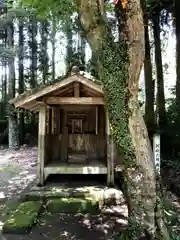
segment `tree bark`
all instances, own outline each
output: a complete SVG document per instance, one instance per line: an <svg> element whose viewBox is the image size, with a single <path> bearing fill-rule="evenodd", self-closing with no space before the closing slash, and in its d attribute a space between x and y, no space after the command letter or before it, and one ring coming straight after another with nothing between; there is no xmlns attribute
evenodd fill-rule
<svg viewBox="0 0 180 240"><path fill-rule="evenodd" d="M121 19L123 27L121 30L121 44L117 45L114 41L112 34L104 17L103 6L96 0L83 1L85 0L76 0L77 7L80 15L80 20L88 41L93 51L99 53L99 74L104 87L106 102L106 106L108 111L111 128L111 133L118 151L124 157L125 175L125 179L127 186L129 217L129 225L132 229L127 232L129 239L137 239L142 234L146 235L146 239L155 239L157 233L156 229L157 225L155 208L160 205L157 205L156 184L156 177L152 151L146 127L138 105L138 84L140 72L144 61L144 30L142 12L139 0L129 0L125 9L120 6L120 2L115 6L121 8L123 18ZM162 226L159 235L163 235L163 239L169 239L166 229L161 216L160 217ZM123 235L121 239L126 239Z"/></svg>
<svg viewBox="0 0 180 240"><path fill-rule="evenodd" d="M24 91L24 32L23 34L24 25L23 20L20 19L19 22L19 94L22 94ZM24 112L22 109L19 114L19 135L20 145L23 145L24 141L24 129L25 125L24 120Z"/></svg>
<svg viewBox="0 0 180 240"><path fill-rule="evenodd" d="M41 30L41 51L40 56L41 68L42 74L43 84L46 84L48 79L49 65L49 59L47 51L48 39L48 21L46 20L42 20L41 23L40 32Z"/></svg>
<svg viewBox="0 0 180 240"><path fill-rule="evenodd" d="M175 1L175 18L176 36L176 96L177 116L177 124L179 124L180 122L180 16L179 12L180 6L180 1L176 0Z"/></svg>
<svg viewBox="0 0 180 240"><path fill-rule="evenodd" d="M8 139L9 143L9 149L17 149L19 146L19 136L18 129L17 114L14 108L14 107L9 104L8 106L8 110L9 116L8 115L9 131L9 135ZM11 99L15 97L15 74L14 57L12 56L10 56L8 60L8 69L9 74L8 78L9 82L8 89L8 95L9 99ZM14 37L14 32L13 23L11 23L8 27L7 32L8 36L7 38L8 46L12 48L14 42L13 35Z"/></svg>
<svg viewBox="0 0 180 240"><path fill-rule="evenodd" d="M66 72L69 73L71 72L73 61L73 41L72 37L73 39L72 24L72 20L69 24L69 21L67 25L66 36L67 41L66 50Z"/></svg>
<svg viewBox="0 0 180 240"><path fill-rule="evenodd" d="M52 11L53 16L52 17L52 23L51 36L52 52L52 80L54 83L56 74L55 57L56 41L56 26L57 28L56 24L57 26L56 22L56 18L53 12Z"/></svg>
<svg viewBox="0 0 180 240"><path fill-rule="evenodd" d="M155 124L154 105L154 83L152 71L151 55L150 48L149 32L148 25L148 19L146 15L144 13L144 25L145 43L145 53L144 68L145 86L146 101L145 102L145 120L149 135L150 140L152 141L154 132Z"/></svg>
<svg viewBox="0 0 180 240"><path fill-rule="evenodd" d="M37 22L36 17L37 16L33 15L32 16L30 19L29 32L30 42L31 58L31 73L30 84L31 88L35 88L37 85L37 38Z"/></svg>
<svg viewBox="0 0 180 240"><path fill-rule="evenodd" d="M157 82L157 113L159 117L159 127L162 133L165 127L166 121L165 98L164 89L163 65L162 64L161 38L160 40L160 13L156 13L153 17L152 19L153 21L153 29L155 45L155 62L156 66Z"/></svg>

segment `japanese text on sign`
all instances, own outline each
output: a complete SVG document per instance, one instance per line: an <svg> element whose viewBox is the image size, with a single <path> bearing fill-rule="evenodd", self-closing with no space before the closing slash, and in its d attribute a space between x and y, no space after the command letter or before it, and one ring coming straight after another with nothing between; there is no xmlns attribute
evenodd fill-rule
<svg viewBox="0 0 180 240"><path fill-rule="evenodd" d="M153 138L153 149L155 164L156 169L159 174L160 174L160 160L161 162L160 158L161 160L160 153L160 136L159 134L155 134Z"/></svg>

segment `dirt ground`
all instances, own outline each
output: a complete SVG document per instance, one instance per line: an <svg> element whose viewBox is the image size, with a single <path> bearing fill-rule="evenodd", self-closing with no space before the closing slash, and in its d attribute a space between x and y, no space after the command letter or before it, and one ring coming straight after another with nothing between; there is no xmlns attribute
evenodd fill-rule
<svg viewBox="0 0 180 240"><path fill-rule="evenodd" d="M60 214L47 215L43 214L37 225L32 230L29 234L21 235L13 234L15 235L0 235L0 240L39 240L70 240L97 239L111 240L116 232L120 232L127 224L127 206L123 201L119 206L115 206L110 208L106 208L100 215L82 215ZM19 202L19 196L22 191L28 191L28 188L34 184L36 177L36 170L37 148L29 148L25 147L17 151L10 152L5 148L0 148L0 227L2 228L3 224L7 217L8 211L12 208L16 209Z"/></svg>
<svg viewBox="0 0 180 240"><path fill-rule="evenodd" d="M47 216L43 216L38 226L35 227L30 234L26 235L5 235L3 240L36 240L34 239L43 240L84 240L90 240L94 239L101 240L108 240L113 239L114 234L118 232L122 231L124 223L126 226L126 220L121 219L121 223L118 216L109 216L104 214L92 216L86 215L80 215L74 216L70 214L54 214Z"/></svg>
<svg viewBox="0 0 180 240"><path fill-rule="evenodd" d="M43 214L38 223L29 234L23 235L2 235L1 230L0 232L0 240L82 240L84 239L109 240L113 239L113 235L118 232L121 232L127 224L127 217L128 213L126 204L122 201L120 205L107 208L99 215L82 215L60 214L47 215ZM19 203L19 198L22 192L26 192L35 184L36 174L37 147L32 148L24 147L17 151L10 151L6 148L0 146L0 231L2 228L3 224L7 217L10 213L10 209L16 209ZM180 215L180 201L178 197L167 190L165 198L174 207L173 211L166 212L166 215L170 217L170 222L171 228L179 232L180 235L179 227L180 221L179 217Z"/></svg>

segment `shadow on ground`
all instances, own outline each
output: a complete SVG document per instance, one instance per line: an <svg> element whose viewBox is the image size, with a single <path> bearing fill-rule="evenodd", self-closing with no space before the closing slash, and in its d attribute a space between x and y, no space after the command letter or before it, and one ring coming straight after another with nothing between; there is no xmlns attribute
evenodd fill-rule
<svg viewBox="0 0 180 240"><path fill-rule="evenodd" d="M57 214L43 214L37 225L32 230L28 235L0 235L0 240L64 240L73 240L94 239L98 240L102 239L107 240L113 239L113 235L118 232L122 231L127 224L127 207L125 203L121 201L121 205L108 207L102 211L102 213L98 215L87 215ZM25 191L29 188L29 184L33 184L36 174L36 167L37 149L27 149L29 148L20 150L17 152L10 152L7 150L0 150L0 223L2 226L4 221L7 217L8 209L15 209L19 203L20 192ZM100 183L100 179L96 179L101 186L106 178ZM56 181L54 183L50 178L50 186L54 185ZM85 179L80 178L79 180L85 184ZM90 185L95 184L91 182L93 177L91 177ZM73 180L72 178L72 187L74 187ZM86 184L88 184L89 180L88 178ZM60 177L60 182L63 182ZM77 174L76 179L77 181ZM69 184L69 177L68 182Z"/></svg>
<svg viewBox="0 0 180 240"><path fill-rule="evenodd" d="M94 239L98 240L113 239L114 234L123 230L127 223L126 219L123 215L119 216L113 216L108 214L90 215L87 214L83 215L77 214L79 215L65 214L56 214L50 215L43 215L38 225L33 230L29 235L5 235L3 240L36 240L34 239L43 240L54 240L58 239L65 240L82 240L87 239L91 240Z"/></svg>

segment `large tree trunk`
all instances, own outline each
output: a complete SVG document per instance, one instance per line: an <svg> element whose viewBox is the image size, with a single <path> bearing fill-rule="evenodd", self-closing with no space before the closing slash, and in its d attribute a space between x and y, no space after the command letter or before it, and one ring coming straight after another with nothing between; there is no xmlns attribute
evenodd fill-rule
<svg viewBox="0 0 180 240"><path fill-rule="evenodd" d="M99 53L99 63L100 75L104 88L106 99L106 104L109 116L111 127L111 134L118 150L124 156L125 176L128 192L129 225L132 229L127 232L129 239L135 240L142 234L146 235L146 239L154 239L157 234L157 222L161 224L159 232L160 239L169 239L160 211L158 213L158 220L155 209L160 209L159 203L157 203L156 186L156 177L152 151L146 127L138 105L138 82L140 73L144 60L144 30L142 13L139 0L131 0L127 1L126 9L123 9L119 2L117 6L121 11L121 19L122 23L121 34L121 44L115 44L111 31L108 27L102 12L103 6L95 0L83 1L85 0L76 0L82 26L86 34L87 39L93 51ZM123 235L121 239L126 239Z"/></svg>

